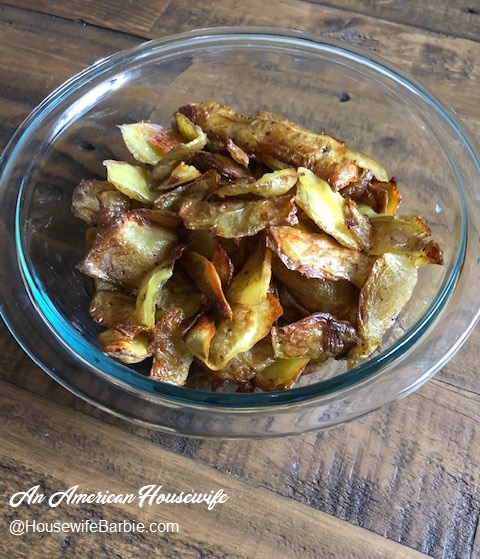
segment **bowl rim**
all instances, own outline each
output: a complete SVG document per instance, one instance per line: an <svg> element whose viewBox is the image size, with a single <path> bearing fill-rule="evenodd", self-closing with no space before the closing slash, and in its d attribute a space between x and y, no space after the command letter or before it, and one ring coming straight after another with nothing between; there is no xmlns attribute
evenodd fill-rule
<svg viewBox="0 0 480 559"><path fill-rule="evenodd" d="M229 41L242 39L285 42L306 45L320 49L331 49L353 61L360 61L381 74L397 81L424 101L454 130L465 146L474 164L480 170L478 147L466 128L446 105L408 74L375 54L337 41L323 39L301 31L271 27L214 27L185 32L147 41L99 60L69 79L53 91L31 113L10 140L0 159L1 176L8 174L9 166L33 127L51 107L67 99L73 90L132 59L146 57L162 48L215 40ZM457 256L454 271L440 295L415 325L386 351L365 363L335 377L306 386L269 393L243 394L223 394L167 385L133 373L139 382L136 386L123 378L113 378L111 373L97 368L97 374L112 384L119 383L124 390L136 392L146 391L160 401L171 400L173 404L237 413L266 412L287 406L291 409L313 404L339 396L344 397L361 384L366 387L388 371L396 360L410 351L417 339L436 326L438 310L447 304L458 285L462 264L474 245L466 230L475 215L464 200L464 239ZM6 295L2 286L0 293L2 297L0 312L9 329L27 354L50 375L70 390L68 382L39 357L22 335L16 316L9 307L21 296L28 295L30 304L36 312L45 315L45 308L40 309L37 302L43 295L31 287L36 285L22 251L13 254L11 245L8 249L11 261L17 259L24 291ZM377 407L408 393L425 382L456 353L479 320L480 309L473 307L462 334L449 351L411 385L405 386L402 392L386 397ZM21 187L15 210L15 245L21 246L21 234L19 226ZM131 375L132 371L124 365L107 358L124 375ZM67 352L71 348L52 326L51 331ZM53 307L50 311L57 325L64 319ZM6 241L2 240L3 253L7 254ZM8 234L3 239L11 238L11 221ZM81 398L89 400L87 395L78 393ZM93 366L85 357L84 365ZM322 392L317 391L320 384L323 388ZM100 402L90 401L99 407ZM46 322L51 326L51 322L47 317Z"/></svg>

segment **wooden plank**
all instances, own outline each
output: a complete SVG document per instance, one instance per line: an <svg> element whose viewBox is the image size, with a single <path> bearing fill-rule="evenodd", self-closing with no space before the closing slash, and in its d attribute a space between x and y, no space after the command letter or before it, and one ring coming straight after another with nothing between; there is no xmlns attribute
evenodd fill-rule
<svg viewBox="0 0 480 559"><path fill-rule="evenodd" d="M348 13L349 18L362 15L418 28L422 30L480 41L480 8L475 0L456 0L449 2L434 0L427 2L405 2L401 0L389 0L378 2L371 0L305 0L298 3L297 11L306 11L309 4L331 8ZM151 2L138 4L131 0L120 4L110 1L100 3L90 0L83 2L77 0L66 3L59 0L50 1L12 0L9 4L16 7L44 13L82 22L86 22L103 27L141 35L149 34L155 23L161 19L166 8L177 10L174 2L170 3L166 0L156 0ZM242 6L237 4L235 11L238 17L246 17L242 12ZM205 16L210 21L217 15L205 9ZM255 20L262 16L257 8L254 13ZM272 23L268 10L264 10L265 14ZM190 21L196 27L200 27L199 23Z"/></svg>
<svg viewBox="0 0 480 559"><path fill-rule="evenodd" d="M480 398L431 380L418 392L395 405L332 431L280 441L258 441L254 443L218 443L204 441L197 446L186 444L196 458L237 476L307 503L316 508L410 546L435 557L472 558L479 551L476 536L480 513L479 484L480 434L478 413Z"/></svg>
<svg viewBox="0 0 480 559"><path fill-rule="evenodd" d="M478 86L480 79L480 44L469 40L424 32L404 25L396 24L363 15L357 15L320 4L309 3L300 9L293 9L290 0L279 0L275 2L275 19L273 23L270 10L258 10L257 0L245 0L240 4L234 0L226 0L220 3L216 0L206 0L200 3L194 3L187 0L178 0L169 5L152 30L151 36L160 36L176 31L220 25L270 25L301 30L323 39L334 39L366 50L383 57L412 74L464 116L480 119L478 101Z"/></svg>
<svg viewBox="0 0 480 559"><path fill-rule="evenodd" d="M373 0L327 0L321 4L356 13L404 24L425 30L480 41L480 7L476 0L455 0L447 2L440 0L431 0L427 2L407 2L400 0L388 0L380 2ZM307 0L313 3L320 3L319 0Z"/></svg>
<svg viewBox="0 0 480 559"><path fill-rule="evenodd" d="M24 392L2 383L0 413L5 426L0 449L2 476L0 483L2 494L8 497L40 483L42 493L48 496L78 484L81 493L109 492L116 494L136 494L141 487L150 484L162 486L162 492L207 492L222 489L229 497L228 501L206 511L204 506L184 505L154 505L140 508L138 499L130 504L103 505L97 504L49 508L47 504L13 509L3 502L3 521L34 519L38 522L68 522L103 519L117 523L125 519L131 522L178 522L180 532L167 534L144 534L140 537L121 533L108 537L104 534L46 534L40 539L38 534L26 534L21 538L8 535L0 540L0 552L7 557L8 550L16 549L16 557L62 557L65 548L84 557L135 557L194 558L198 557L242 559L246 557L269 558L273 554L280 558L334 558L357 559L394 558L415 559L425 556L380 536L354 526L305 505L277 495L272 491L239 480L183 456L160 449L154 444L88 418L79 423L77 413L31 395L26 401Z"/></svg>
<svg viewBox="0 0 480 559"><path fill-rule="evenodd" d="M40 14L33 13L4 6L0 14L0 90L0 102L6 102L10 108L13 104L31 109L43 100L52 90L74 74L82 70L97 60L121 50L139 44L140 40L117 33ZM79 35L82 39L82 43L79 47ZM4 112L8 115L8 107Z"/></svg>
<svg viewBox="0 0 480 559"><path fill-rule="evenodd" d="M148 430L104 414L70 395L34 367L27 367L24 358L17 353L16 358L10 357L10 374L3 368L2 377L22 387L15 399L19 406L17 413L8 412L14 424L27 412L34 393L43 394L51 403L45 402L46 409L55 402L72 412L81 413L78 424L83 424L91 416L158 445L256 485L382 535L433 556L441 557L443 548L451 554L444 557L470 558L480 513L479 486L480 435L478 414L480 396L433 380L404 400L356 421L328 432L306 435L284 440L232 442L186 439ZM49 433L48 411L37 415L37 428ZM66 445L72 436L68 426L57 437L66 439ZM2 354L15 356L15 350L7 344ZM84 446L92 444L84 440Z"/></svg>
<svg viewBox="0 0 480 559"><path fill-rule="evenodd" d="M466 118L474 122L480 121L480 111L477 102L480 73L480 45L471 41L421 33L408 27L359 16L352 19L343 11L318 5L309 4L304 10L292 11L288 0L279 0L276 7L276 24L301 28L322 38L331 38L367 48L409 71ZM0 97L10 102L23 103L32 107L69 76L90 64L94 60L138 43L136 39L105 30L60 19L4 7L0 21L0 71L4 77L0 84ZM255 8L257 0L246 0L241 6L230 0L220 3L216 0L209 0L201 4L178 0L169 6L146 36L150 38L196 27L206 26L213 23L220 25L253 24L270 24L267 11L259 13ZM85 39L82 48L78 49L78 33ZM42 49L36 49L37 40L42 40ZM16 44L16 52L12 51L10 44Z"/></svg>
<svg viewBox="0 0 480 559"><path fill-rule="evenodd" d="M10 101L2 100L0 102L0 120L3 124L0 128L0 154L13 134L31 110L31 107Z"/></svg>
<svg viewBox="0 0 480 559"><path fill-rule="evenodd" d="M480 360L480 326L477 325L473 332L459 352L457 356L448 363L436 376L437 379L448 383L454 386L480 394L480 379L478 373L478 368Z"/></svg>
<svg viewBox="0 0 480 559"><path fill-rule="evenodd" d="M136 2L132 0L125 0L121 2L110 0L99 2L92 0L71 0L67 2L60 0L14 0L8 3L18 8L60 17L74 21L83 26L82 37L87 23L100 27L124 32L128 34L143 36L148 33L152 26L169 3L169 0L150 0L146 2Z"/></svg>

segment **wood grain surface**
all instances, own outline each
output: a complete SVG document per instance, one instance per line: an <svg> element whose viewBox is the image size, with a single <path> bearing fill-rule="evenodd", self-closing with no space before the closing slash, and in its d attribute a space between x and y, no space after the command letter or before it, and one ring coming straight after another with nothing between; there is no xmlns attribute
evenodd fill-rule
<svg viewBox="0 0 480 559"><path fill-rule="evenodd" d="M464 347L435 377L414 394L377 412L330 431L278 440L232 442L184 438L149 430L105 414L65 391L27 358L2 324L0 328L0 557L25 558L129 558L244 559L269 557L362 559L434 557L440 559L480 559L480 366L480 327L476 328ZM392 0L276 1L272 10L259 0L206 0L202 2L171 0L101 2L16 0L0 5L0 150L34 106L66 79L98 59L151 38L200 27L224 25L269 25L294 28L366 48L408 71L457 111L475 135L480 139L480 4L475 0L435 0L424 2ZM210 511L198 505L157 505L141 508L135 502L127 505L83 505L50 509L45 503L13 509L7 502L10 495L38 484L45 495L78 484L84 492L134 493L146 484L162 485L165 491L224 490L230 498ZM72 522L84 519L141 522L178 522L179 533L141 534L27 534L15 537L7 533L9 521L28 518L43 522Z"/></svg>

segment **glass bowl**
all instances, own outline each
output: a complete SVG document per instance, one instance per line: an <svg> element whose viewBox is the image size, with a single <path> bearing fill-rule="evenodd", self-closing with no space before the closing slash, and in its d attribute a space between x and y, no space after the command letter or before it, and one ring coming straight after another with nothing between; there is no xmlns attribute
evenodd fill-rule
<svg viewBox="0 0 480 559"><path fill-rule="evenodd" d="M1 164L1 290L3 318L20 345L37 364L69 390L102 409L150 427L186 435L233 438L286 435L331 427L372 411L418 388L454 355L478 321L480 293L476 285L479 266L479 217L480 167L474 141L449 109L402 71L366 52L287 30L256 28L221 28L191 32L148 42L100 61L60 86L26 119L5 150ZM70 212L72 191L82 178L104 177L103 159L120 159L125 155L116 125L148 119L167 126L175 109L187 103L212 99L246 113L265 110L283 115L316 131L329 133L383 163L398 182L404 198L399 213L423 215L444 252L445 266L422 266L416 291L374 358L350 370L337 362L301 379L292 390L243 394L195 390L154 381L140 372L103 354L96 341L97 330L88 314L89 280L75 268L84 253L85 228Z"/></svg>

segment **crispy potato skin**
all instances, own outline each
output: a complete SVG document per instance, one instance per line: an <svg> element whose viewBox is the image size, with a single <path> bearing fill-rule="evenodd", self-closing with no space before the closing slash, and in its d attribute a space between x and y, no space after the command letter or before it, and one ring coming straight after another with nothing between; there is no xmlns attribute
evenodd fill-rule
<svg viewBox="0 0 480 559"><path fill-rule="evenodd" d="M74 189L71 212L87 224L86 253L78 268L93 279L95 291L88 308L93 321L105 329L97 338L103 352L130 365L150 359L152 379L181 386L217 390L234 382L239 392L291 389L297 379L330 359L346 359L347 367L353 367L377 350L413 292L420 266L443 263L443 252L421 217L396 215L402 197L395 181L380 163L329 135L315 133L283 117L263 111L249 117L214 101L185 105L174 114L171 129L148 122L119 125L122 138L134 161L104 161L108 181L84 180Z"/></svg>
<svg viewBox="0 0 480 559"><path fill-rule="evenodd" d="M349 365L353 366L373 353L380 345L385 332L391 327L402 309L411 297L418 278L418 269L414 260L408 255L386 253L377 259L367 280L360 293L358 316L358 332L360 339L359 343L351 350L348 356Z"/></svg>
<svg viewBox="0 0 480 559"><path fill-rule="evenodd" d="M239 200L211 201L192 199L186 199L178 212L183 221L184 225L187 229L208 229L212 234L225 238L234 238L252 236L272 225L293 224L297 223L296 208L293 198L287 195L270 199L237 201Z"/></svg>
<svg viewBox="0 0 480 559"><path fill-rule="evenodd" d="M205 296L209 304L215 307L222 316L229 320L233 319L233 314L232 309L224 294L221 279L213 263L204 256L194 251L187 251L182 259L181 263L184 268L189 274L199 289Z"/></svg>
<svg viewBox="0 0 480 559"><path fill-rule="evenodd" d="M293 167L306 167L328 182L333 189L338 190L357 180L361 173L361 168L354 162L352 154L346 158L346 147L344 143L326 134L316 134L280 116L266 112L260 112L253 116L239 114L229 107L213 102L186 105L178 110L201 128L210 136L221 141L231 140L248 154L254 155L261 160L263 156L281 161Z"/></svg>
<svg viewBox="0 0 480 559"><path fill-rule="evenodd" d="M74 216L85 221L89 226L105 225L115 218L121 215L122 213L131 209L131 200L126 196L116 189L114 185L106 181L102 181L94 180L82 180L74 190L72 197L72 212Z"/></svg>
<svg viewBox="0 0 480 559"><path fill-rule="evenodd" d="M136 293L144 275L168 257L178 243L178 236L171 231L162 227L157 223L144 217L140 212L130 211L123 214L112 223L96 237L93 245L79 265L80 271L94 278L98 278L112 283L129 292Z"/></svg>
<svg viewBox="0 0 480 559"><path fill-rule="evenodd" d="M370 272L374 259L360 252L343 247L331 237L325 234L306 232L296 228L287 226L269 227L267 238L267 246L273 250L288 269L297 271L309 278L317 278L336 281L342 278L352 282L356 287L362 287Z"/></svg>
<svg viewBox="0 0 480 559"><path fill-rule="evenodd" d="M182 310L178 308L173 308L168 310L156 324L152 333L149 349L153 356L153 365L150 374L151 378L165 382L178 385L183 385L187 379L193 359L193 355L186 346L182 336L185 318Z"/></svg>
<svg viewBox="0 0 480 559"><path fill-rule="evenodd" d="M346 321L340 321L328 313L315 313L303 319L283 327L272 327L272 343L275 355L280 358L289 359L297 359L302 358L320 360L325 360L331 357L342 358L359 340L354 326Z"/></svg>

